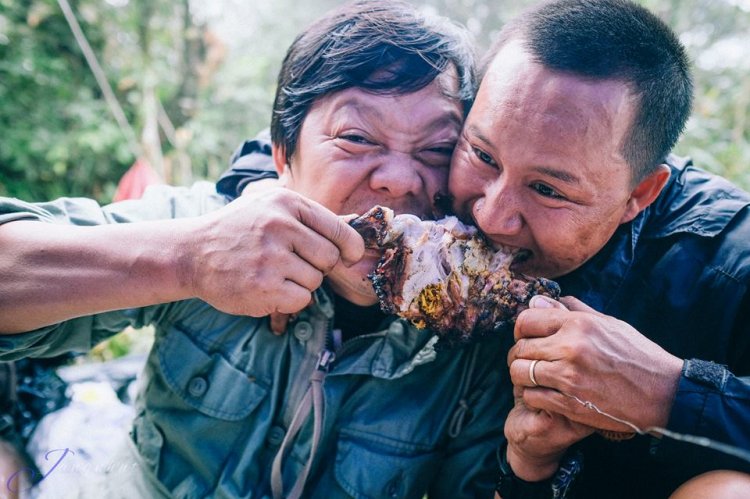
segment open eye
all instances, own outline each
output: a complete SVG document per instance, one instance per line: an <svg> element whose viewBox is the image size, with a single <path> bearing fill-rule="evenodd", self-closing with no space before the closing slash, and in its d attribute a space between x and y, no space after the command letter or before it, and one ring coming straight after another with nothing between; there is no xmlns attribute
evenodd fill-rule
<svg viewBox="0 0 750 499"><path fill-rule="evenodd" d="M539 183L535 183L531 185L531 188L541 195L553 199L558 199L563 200L567 198L559 194L553 189L545 184Z"/></svg>
<svg viewBox="0 0 750 499"><path fill-rule="evenodd" d="M493 158L489 155L480 149L476 147L472 147L474 154L478 157L480 161L492 166L497 167L497 164Z"/></svg>

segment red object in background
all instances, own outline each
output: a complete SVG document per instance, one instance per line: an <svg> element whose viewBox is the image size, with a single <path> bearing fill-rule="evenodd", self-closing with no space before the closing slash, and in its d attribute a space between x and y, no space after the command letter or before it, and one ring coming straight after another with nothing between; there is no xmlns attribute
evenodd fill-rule
<svg viewBox="0 0 750 499"><path fill-rule="evenodd" d="M164 183L162 179L146 159L138 159L135 163L123 176L119 181L113 202L117 202L130 199L140 199L148 186L156 184Z"/></svg>

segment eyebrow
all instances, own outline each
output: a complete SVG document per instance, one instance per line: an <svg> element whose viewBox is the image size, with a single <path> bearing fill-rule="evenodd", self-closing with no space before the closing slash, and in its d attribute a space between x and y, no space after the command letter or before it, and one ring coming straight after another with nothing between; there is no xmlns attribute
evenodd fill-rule
<svg viewBox="0 0 750 499"><path fill-rule="evenodd" d="M486 138L476 125L470 124L466 126L467 130L474 136L488 146L492 147L492 143Z"/></svg>
<svg viewBox="0 0 750 499"><path fill-rule="evenodd" d="M459 133L463 125L463 119L456 113L451 111L442 117L434 121L424 129L428 134L434 130L440 129L446 125L454 125Z"/></svg>
<svg viewBox="0 0 750 499"><path fill-rule="evenodd" d="M579 178L569 173L559 170L551 168L545 167L533 167L533 170L560 180L567 183L577 185L581 182Z"/></svg>
<svg viewBox="0 0 750 499"><path fill-rule="evenodd" d="M352 108L360 116L370 121L374 119L379 122L384 114L383 110L372 105L363 103L355 97L350 97L340 103L334 113L338 113L341 109ZM457 132L460 132L464 122L463 117L458 113L451 110L443 116L433 121L424 129L425 135L443 127L445 124L454 124Z"/></svg>

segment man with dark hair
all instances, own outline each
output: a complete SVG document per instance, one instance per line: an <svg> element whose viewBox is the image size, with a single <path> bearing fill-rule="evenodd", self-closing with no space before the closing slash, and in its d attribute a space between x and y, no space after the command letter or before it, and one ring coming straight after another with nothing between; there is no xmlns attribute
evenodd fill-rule
<svg viewBox="0 0 750 499"><path fill-rule="evenodd" d="M662 437L663 430L709 438L742 449L750 449L750 382L750 347L750 196L730 183L692 167L690 161L668 155L688 119L693 95L686 52L670 29L644 7L622 0L565 0L539 5L505 27L483 66L481 85L451 162L450 185L456 211L477 224L490 241L508 247L524 248L532 255L517 268L528 274L556 278L568 297L558 302L535 297L531 309L521 314L515 328L517 343L507 356L517 399L505 426L507 441L499 450L501 497L552 497L552 483L565 484L574 473L575 497L666 497L687 479L710 470L723 468L750 471L750 464L735 456ZM221 180L218 188L230 190L253 175L237 166ZM634 426L656 436L634 434Z"/></svg>
<svg viewBox="0 0 750 499"><path fill-rule="evenodd" d="M161 186L148 190L144 199L100 207L91 200L65 199L36 205L0 198L0 360L86 349L127 326L155 325L156 340L143 375L133 428L125 450L114 461L137 464L133 473L109 472L99 481L85 484L87 497L321 497L491 497L496 476L495 451L502 438L503 418L513 401L505 358L513 338L507 337L454 352L435 352L433 334L381 313L367 277L379 255L364 251L363 240L338 216L363 211L376 204L427 217L435 216L434 196L447 190L448 165L474 88L472 48L464 32L449 23L424 17L407 4L391 1L359 1L324 16L295 40L282 67L274 114L274 145L269 148L285 187L230 202L206 182L188 190ZM273 335L267 316L274 312L298 312L284 335Z"/></svg>
<svg viewBox="0 0 750 499"><path fill-rule="evenodd" d="M743 242L750 238L750 196L727 182L693 168L688 162L666 157L683 128L690 112L692 87L686 54L672 31L645 8L622 0L564 0L536 7L511 23L490 53L476 100L453 158L450 185L458 211L473 219L492 242L528 249L531 255L518 270L557 279L564 293L574 296L557 302L540 299L518 319L509 364L518 399L506 422L507 450L500 453L504 473L500 495L507 499L530 492L528 482L538 482L537 490L549 490L553 476L574 469L576 457L582 455L584 469L577 479L578 497L665 497L687 479L711 468L750 469L750 462L668 439L634 434L635 427L660 437L666 430L710 438L747 449L750 445L750 383L736 376L750 376L750 293L750 251Z"/></svg>

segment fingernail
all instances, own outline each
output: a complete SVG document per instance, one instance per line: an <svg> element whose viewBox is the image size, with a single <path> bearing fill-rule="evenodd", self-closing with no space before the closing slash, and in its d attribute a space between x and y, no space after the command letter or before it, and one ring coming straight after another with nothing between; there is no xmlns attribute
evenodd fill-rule
<svg viewBox="0 0 750 499"><path fill-rule="evenodd" d="M530 308L554 308L554 304L545 297L540 295L537 295L532 298L530 302Z"/></svg>

